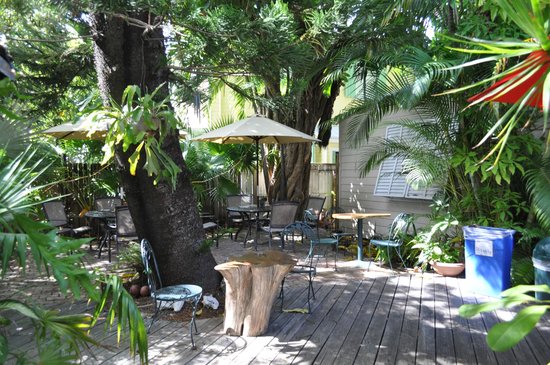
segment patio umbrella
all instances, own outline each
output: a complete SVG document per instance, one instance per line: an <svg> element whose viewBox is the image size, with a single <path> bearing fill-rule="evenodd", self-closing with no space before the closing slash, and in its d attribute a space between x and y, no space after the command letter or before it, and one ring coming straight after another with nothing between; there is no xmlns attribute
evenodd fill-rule
<svg viewBox="0 0 550 365"><path fill-rule="evenodd" d="M102 121L94 122L83 118L76 123L65 123L42 131L39 133L50 135L59 139L91 140L104 140L110 125L107 121ZM184 130L179 130L180 138L184 138L186 134Z"/></svg>
<svg viewBox="0 0 550 365"><path fill-rule="evenodd" d="M229 125L203 134L193 139L198 141L211 142L222 144L236 144L240 143L255 144L257 155L259 150L259 143L272 144L300 143L305 142L319 142L319 140L307 134L263 116L255 115L236 122ZM259 177L259 162L257 158L256 163L256 178L255 195L257 196Z"/></svg>
<svg viewBox="0 0 550 365"><path fill-rule="evenodd" d="M93 140L104 140L106 136L109 126L108 122L97 122L91 123L90 121L83 118L76 123L65 123L42 131L39 133L50 135L59 139Z"/></svg>

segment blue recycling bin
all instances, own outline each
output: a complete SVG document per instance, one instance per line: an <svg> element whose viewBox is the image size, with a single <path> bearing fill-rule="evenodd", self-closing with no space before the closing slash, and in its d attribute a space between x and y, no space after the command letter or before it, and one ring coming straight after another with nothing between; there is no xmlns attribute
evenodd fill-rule
<svg viewBox="0 0 550 365"><path fill-rule="evenodd" d="M511 283L511 266L513 246L513 236L515 231L511 229L507 229L477 226L467 226L463 228L465 243L465 274L467 285L472 291L481 294L491 296L500 297L501 292L509 288Z"/></svg>

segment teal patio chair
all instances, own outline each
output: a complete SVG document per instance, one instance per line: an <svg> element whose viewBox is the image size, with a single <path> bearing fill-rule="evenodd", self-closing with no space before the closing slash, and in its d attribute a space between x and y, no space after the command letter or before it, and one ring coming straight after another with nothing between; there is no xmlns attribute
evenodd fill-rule
<svg viewBox="0 0 550 365"><path fill-rule="evenodd" d="M401 254L401 248L405 236L408 232L409 228L412 226L414 234L416 236L416 229L413 220L413 215L406 213L401 213L396 216L389 229L388 238L386 239L370 239L370 244L377 246L386 247L390 268L393 270L391 262L390 248L394 248L404 267L406 268L406 265Z"/></svg>
<svg viewBox="0 0 550 365"><path fill-rule="evenodd" d="M192 307L192 318L190 322L190 333L192 349L196 349L193 334L193 327L195 328L195 332L198 333L195 316L198 304L202 295L202 289L199 285L183 284L167 286L163 286L159 272L157 262L152 248L147 239L142 239L141 244L141 255L151 295L155 305L155 312L148 327L148 331L160 314L163 307L182 301L186 303L190 303Z"/></svg>

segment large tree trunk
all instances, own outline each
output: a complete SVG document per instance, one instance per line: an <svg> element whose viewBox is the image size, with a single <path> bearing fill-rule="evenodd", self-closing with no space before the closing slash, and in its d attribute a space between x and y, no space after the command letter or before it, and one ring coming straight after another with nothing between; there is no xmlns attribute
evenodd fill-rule
<svg viewBox="0 0 550 365"><path fill-rule="evenodd" d="M286 185L285 191L286 195L285 199L294 201L301 202L301 208L299 212L303 211L309 194L309 186L311 159L311 143L295 143L283 146L282 148L284 155L283 166L276 180L275 185L273 190L276 195L279 192L281 184ZM301 102L296 104L300 107L295 113L295 120L279 121L284 123L309 135L313 135L317 124L331 118L335 99L338 95L340 83L336 82L332 85L330 96L325 96L321 83L323 77L322 73L319 73L311 79L307 89L302 96ZM330 132L327 139L330 138Z"/></svg>
<svg viewBox="0 0 550 365"><path fill-rule="evenodd" d="M121 148L117 148L115 158L122 184L127 194L127 201L140 238L147 238L154 248L163 280L165 285L180 283L198 284L207 292L216 289L222 278L214 269L215 261L209 249L203 247L205 236L192 188L189 172L184 161L176 132L164 140L162 148L183 171L178 176L175 191L169 183L159 182L157 186L142 168L145 157L143 152L135 177L130 174L128 159L134 149L123 152ZM130 24L120 17L96 13L93 18L93 25L95 45L95 60L101 94L105 104L109 103L110 98L120 103L124 89L129 85L138 85L145 92L151 92L160 85L164 85L158 96L163 97L168 93L168 74L166 67L162 28L147 29ZM147 24L153 24L151 14L142 13L131 16Z"/></svg>

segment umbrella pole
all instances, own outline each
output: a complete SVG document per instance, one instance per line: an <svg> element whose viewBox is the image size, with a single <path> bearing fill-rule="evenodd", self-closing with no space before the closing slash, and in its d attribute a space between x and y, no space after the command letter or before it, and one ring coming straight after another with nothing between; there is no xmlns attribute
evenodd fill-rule
<svg viewBox="0 0 550 365"><path fill-rule="evenodd" d="M259 190L259 139L257 139L255 140L256 146L256 179L255 190L254 194L258 208L259 206L259 194L258 196Z"/></svg>
<svg viewBox="0 0 550 365"><path fill-rule="evenodd" d="M281 145L280 147L281 167L280 165L281 182L279 186L279 194L280 200L287 200L287 191L286 176L285 165L286 161L285 160L285 156L284 145Z"/></svg>

